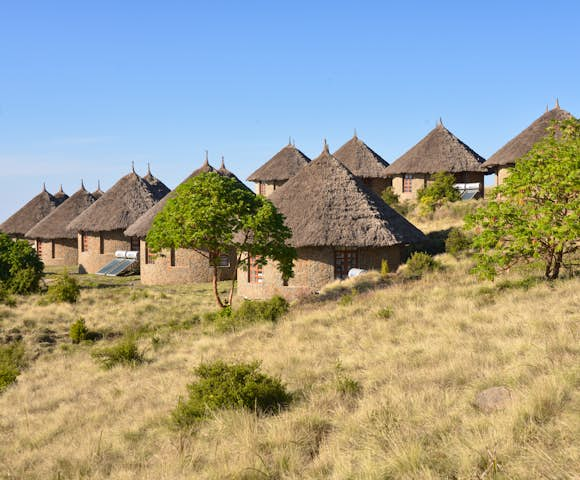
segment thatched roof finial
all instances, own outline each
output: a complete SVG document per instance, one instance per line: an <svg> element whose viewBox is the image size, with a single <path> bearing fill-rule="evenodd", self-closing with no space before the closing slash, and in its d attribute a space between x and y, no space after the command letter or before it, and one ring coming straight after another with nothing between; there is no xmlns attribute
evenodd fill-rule
<svg viewBox="0 0 580 480"><path fill-rule="evenodd" d="M209 165L208 152L208 150L205 150L205 156L204 165Z"/></svg>
<svg viewBox="0 0 580 480"><path fill-rule="evenodd" d="M354 133L353 138L355 139L359 138L357 136L357 130L358 129L354 128Z"/></svg>
<svg viewBox="0 0 580 480"><path fill-rule="evenodd" d="M42 191L44 192L48 191L46 189L46 185L44 181L43 184Z"/></svg>
<svg viewBox="0 0 580 480"><path fill-rule="evenodd" d="M292 139L290 135L288 138L288 146L292 146Z"/></svg>
<svg viewBox="0 0 580 480"><path fill-rule="evenodd" d="M150 177L152 175L151 173L150 162L148 162L147 165L147 173Z"/></svg>
<svg viewBox="0 0 580 480"><path fill-rule="evenodd" d="M225 166L224 157L222 154L221 158L221 162L220 169L225 169Z"/></svg>
<svg viewBox="0 0 580 480"><path fill-rule="evenodd" d="M81 190L86 191L86 189L84 183L84 181L81 177Z"/></svg>
<svg viewBox="0 0 580 480"><path fill-rule="evenodd" d="M559 100L560 99L556 98L555 108L558 109L560 109Z"/></svg>
<svg viewBox="0 0 580 480"><path fill-rule="evenodd" d="M60 184L59 188L58 193L64 193L63 190L62 184Z"/></svg>
<svg viewBox="0 0 580 480"><path fill-rule="evenodd" d="M549 107L547 103L546 105L546 109L545 112L547 113L549 111Z"/></svg>
<svg viewBox="0 0 580 480"><path fill-rule="evenodd" d="M437 125L441 127L443 127L442 117L440 117Z"/></svg>
<svg viewBox="0 0 580 480"><path fill-rule="evenodd" d="M100 191L101 191L100 180L99 178L98 183L97 190Z"/></svg>
<svg viewBox="0 0 580 480"><path fill-rule="evenodd" d="M135 169L134 161L131 162L132 169L132 173L136 174Z"/></svg>
<svg viewBox="0 0 580 480"><path fill-rule="evenodd" d="M325 153L329 153L329 146L328 146L326 138L324 138L324 145L323 149Z"/></svg>

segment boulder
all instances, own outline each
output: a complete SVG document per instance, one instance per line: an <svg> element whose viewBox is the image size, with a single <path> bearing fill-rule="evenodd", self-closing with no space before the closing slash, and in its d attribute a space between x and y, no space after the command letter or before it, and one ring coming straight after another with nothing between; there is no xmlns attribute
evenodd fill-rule
<svg viewBox="0 0 580 480"><path fill-rule="evenodd" d="M511 391L506 386L496 386L484 390L478 393L475 399L475 406L483 412L488 413L504 409L509 403L512 397Z"/></svg>

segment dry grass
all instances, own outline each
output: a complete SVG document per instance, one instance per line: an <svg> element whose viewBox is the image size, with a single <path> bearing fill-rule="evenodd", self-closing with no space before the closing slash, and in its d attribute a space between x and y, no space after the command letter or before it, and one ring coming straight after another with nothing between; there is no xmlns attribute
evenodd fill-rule
<svg viewBox="0 0 580 480"><path fill-rule="evenodd" d="M365 291L350 290L351 302L331 300L296 306L276 325L259 324L231 334L219 334L203 323L181 323L214 307L207 286L154 288L126 285L84 288L79 304L38 306L35 297L20 302L16 308L0 307L0 328L3 334L15 327L21 331L34 361L0 398L0 477L8 479L189 479L193 478L230 479L344 479L527 478L570 479L580 476L578 411L580 407L579 328L580 279L568 279L549 284L541 282L528 288L499 288L490 283L479 283L466 273L469 263L442 256L445 269L418 280ZM190 370L201 362L217 359L246 361L261 360L264 372L279 376L298 398L289 409L275 416L261 417L249 412L219 412L192 431L178 431L169 424L170 413L192 378ZM148 362L135 368L119 367L103 371L90 356L97 345L72 346L67 338L68 327L81 314L89 327L110 334L97 344L108 345L127 328L141 334L139 342ZM480 389L503 384L513 391L513 401L505 410L485 415L472 404ZM56 345L39 344L35 339L47 327L55 332Z"/></svg>

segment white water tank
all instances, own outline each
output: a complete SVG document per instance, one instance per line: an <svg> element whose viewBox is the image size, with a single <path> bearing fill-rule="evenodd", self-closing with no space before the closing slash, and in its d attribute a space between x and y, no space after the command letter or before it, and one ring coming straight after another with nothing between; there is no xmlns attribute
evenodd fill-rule
<svg viewBox="0 0 580 480"><path fill-rule="evenodd" d="M356 277L367 272L367 270L356 268L351 268L348 273L348 278L351 278Z"/></svg>

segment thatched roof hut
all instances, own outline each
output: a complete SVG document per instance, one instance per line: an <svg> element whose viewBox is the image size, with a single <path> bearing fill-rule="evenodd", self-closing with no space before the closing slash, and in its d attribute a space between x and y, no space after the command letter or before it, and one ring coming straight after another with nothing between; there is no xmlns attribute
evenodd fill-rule
<svg viewBox="0 0 580 480"><path fill-rule="evenodd" d="M164 194L153 187L133 171L122 178L93 204L83 212L69 224L69 229L78 232L82 231L91 232L100 232L120 230L124 230L133 223L145 212L163 198Z"/></svg>
<svg viewBox="0 0 580 480"><path fill-rule="evenodd" d="M289 143L278 152L268 161L249 176L247 180L253 182L284 182L296 175L302 168L311 161L308 157L291 143Z"/></svg>
<svg viewBox="0 0 580 480"><path fill-rule="evenodd" d="M389 164L379 155L358 138L356 131L352 139L351 139L333 153L333 156L339 160L344 165L356 176L363 179L372 178L387 178L388 175L386 171Z"/></svg>
<svg viewBox="0 0 580 480"><path fill-rule="evenodd" d="M92 191L92 196L96 199L98 199L105 193L101 188L100 184L100 180L99 179L97 188L93 193Z"/></svg>
<svg viewBox="0 0 580 480"><path fill-rule="evenodd" d="M482 164L486 160L454 135L439 121L436 127L425 136L422 140L391 164L387 169L388 175L413 174L431 174L439 172L459 173L464 172L485 172L486 168Z"/></svg>
<svg viewBox="0 0 580 480"><path fill-rule="evenodd" d="M168 199L174 195L175 190L170 192L170 193L144 213L131 225L125 230L125 236L134 237L145 238L151 227L155 217L164 207ZM223 157L222 158L222 163L219 169L216 169L209 164L206 151L206 157L202 166L191 173L182 183L202 173L214 172L227 177L235 179L242 185L247 188L232 172L225 168Z"/></svg>
<svg viewBox="0 0 580 480"><path fill-rule="evenodd" d="M146 175L142 177L151 187L156 197L161 198L168 194L170 190L162 181L157 178L151 173L150 164L148 164L148 169Z"/></svg>
<svg viewBox="0 0 580 480"><path fill-rule="evenodd" d="M336 158L330 154L327 144L320 156L311 162L285 184L271 195L270 199L286 217L285 223L294 232L291 242L295 247L318 246L349 247L383 247L417 242L423 239L423 233L384 202Z"/></svg>
<svg viewBox="0 0 580 480"><path fill-rule="evenodd" d="M528 153L532 146L544 137L547 133L547 128L555 121L559 121L572 118L570 113L560 108L558 100L555 107L551 110L546 109L546 112L515 137L508 142L490 157L484 164L484 166L493 168L510 166L514 165L517 159Z"/></svg>
<svg viewBox="0 0 580 480"><path fill-rule="evenodd" d="M0 231L9 235L22 237L35 225L49 214L65 200L68 198L64 192L57 197L49 193L43 184L43 190L4 222L0 226Z"/></svg>
<svg viewBox="0 0 580 480"><path fill-rule="evenodd" d="M77 232L68 229L68 224L96 201L95 197L85 189L84 185L81 181L81 188L26 233L27 238L44 240L63 239L77 239Z"/></svg>
<svg viewBox="0 0 580 480"><path fill-rule="evenodd" d="M57 201L59 205L61 204L69 198L69 197L63 190L62 184L61 184L58 191L54 194L54 197Z"/></svg>

